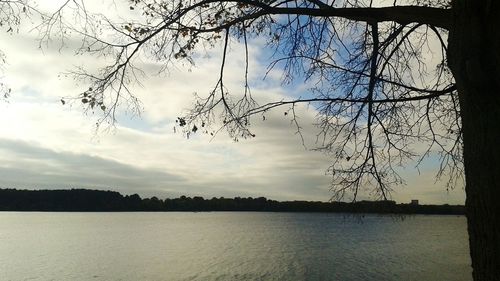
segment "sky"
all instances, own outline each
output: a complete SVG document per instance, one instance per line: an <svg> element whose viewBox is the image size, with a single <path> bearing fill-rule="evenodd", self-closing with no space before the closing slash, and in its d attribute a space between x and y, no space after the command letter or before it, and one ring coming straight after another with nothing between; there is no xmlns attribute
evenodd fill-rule
<svg viewBox="0 0 500 281"><path fill-rule="evenodd" d="M0 188L43 189L85 188L117 191L123 194L138 194L143 197L156 196L160 198L177 197L181 195L210 197L265 197L277 200L312 200L327 201L331 198L330 177L325 173L331 161L326 155L311 150L315 147L314 109L303 107L299 109L305 142L304 146L293 125L280 110L267 114L265 120L256 119L252 126L255 138L234 142L224 132L214 137L197 134L188 139L182 134L173 130L175 119L193 102L193 93L206 94L216 84L221 58L221 46L200 54L194 67L182 66L170 69L169 73L157 74L158 65L145 59L139 66L147 72L141 79L142 86L136 85L133 90L143 104L140 116L121 113L115 127L108 130L95 131L96 116L84 112L78 103L61 105L60 97L75 96L84 91L87 87L64 74L78 66L94 69L105 64L105 59L83 55L75 56L71 37L61 49L57 40L42 49L38 48L36 33L27 31L30 27L23 27L18 34L0 33L0 49L7 57L1 75L1 80L13 90L7 101L0 101L0 119L3 125L0 131ZM404 203L417 198L424 204L463 204L465 197L462 186L447 191L443 182L435 179L438 163L430 160L424 162L417 170L412 162L400 170L407 184L393 187L392 199ZM250 46L250 77L253 94L261 101L281 99L305 94L307 86L300 83L285 87L281 84L280 73L274 72L263 79L269 56L262 41L254 39ZM226 67L226 83L230 89L243 89L243 48L237 43L233 43ZM371 199L367 193L361 199Z"/></svg>

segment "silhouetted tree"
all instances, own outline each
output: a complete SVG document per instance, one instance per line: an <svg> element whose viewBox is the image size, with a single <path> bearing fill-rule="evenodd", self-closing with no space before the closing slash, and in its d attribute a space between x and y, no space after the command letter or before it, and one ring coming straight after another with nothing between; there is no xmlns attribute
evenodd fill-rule
<svg viewBox="0 0 500 281"><path fill-rule="evenodd" d="M0 31L4 31L10 33L16 32L21 22L21 18L27 12L27 8L24 1L8 1L0 0ZM0 99L5 99L9 97L11 90L3 81L3 79L0 82ZM3 78L3 67L6 61L5 55L0 48L0 79Z"/></svg>
<svg viewBox="0 0 500 281"><path fill-rule="evenodd" d="M105 18L94 18L86 14L88 20L96 19L97 25L85 25L78 31L85 36L81 51L114 57L114 62L96 74L78 71L74 75L89 83L89 88L77 98L91 110L98 109L103 112L103 120L113 123L117 106L123 101L138 110L140 104L128 87L140 70L133 65L141 52L164 64L167 70L174 60L193 62L193 54L199 45L212 46L219 40L224 44L218 81L210 93L194 102L192 110L177 120L189 134L199 130L208 133L216 132L220 123L234 138L254 136L249 127L252 117L284 106L286 115L299 126L295 108L300 104L311 104L318 112L318 123L321 130L319 149L331 153L334 197L341 198L348 192L356 198L360 188L369 187L380 198L387 199L392 185L403 182L394 167L410 159L421 159L436 149L440 152L442 163L439 174L449 173L451 182L465 173L467 215L474 280L498 280L500 276L500 192L499 186L500 164L500 147L497 143L500 132L500 28L500 2L491 0L424 0L392 1L388 6L374 7L370 0L236 0L232 1L220 0L131 0L129 9L137 12L135 18L125 22L115 23ZM285 82L304 78L316 84L307 97L259 104L252 98L248 78L240 94L229 94L225 88L224 69L228 55L228 47L234 37L246 46L248 41L256 37L264 37L275 54L270 68L283 66ZM426 143L428 150L423 153L413 151L410 145L416 142ZM437 64L425 59L428 51L439 57Z"/></svg>
<svg viewBox="0 0 500 281"><path fill-rule="evenodd" d="M500 147L497 143L500 125L500 35L500 2L490 0L463 0L443 1L422 0L394 1L389 6L373 7L373 1L353 0L336 1L312 0L237 0L233 1L217 0L164 1L132 0L129 9L138 11L136 19L121 23L107 22L119 40L109 41L99 36L105 24L96 31L89 28L84 30L86 43L82 50L115 56L114 62L96 75L82 71L74 74L92 85L78 98L91 109L101 107L104 119L114 122L116 107L123 98L135 105L138 101L127 86L138 71L133 64L141 52L148 54L168 68L175 59L191 62L198 45L210 46L219 41L223 41L223 53L218 81L210 94L195 101L192 110L177 120L188 134L201 130L211 134L210 125L216 124L217 116L233 137L254 137L249 127L252 116L283 106L292 120L297 123L295 107L301 103L312 104L317 111L322 142L319 148L332 154L331 174L336 198L342 198L348 191L355 199L361 187L370 186L380 198L387 199L392 185L403 182L394 167L409 159L426 157L433 149L438 149L442 160L440 174L449 173L451 180L462 175L462 160L465 168L467 213L474 280L498 280L500 276L500 191L498 187L500 171ZM231 39L236 38L247 45L248 40L256 36L265 38L276 54L270 67L283 66L285 82L302 78L313 81L317 87L311 90L308 97L277 101L260 105L253 100L247 79L241 94L229 95L224 84L224 69ZM409 146L417 141L428 144L428 151L416 154ZM434 65L425 60L427 50L441 58ZM430 46L432 40L438 42L437 47Z"/></svg>

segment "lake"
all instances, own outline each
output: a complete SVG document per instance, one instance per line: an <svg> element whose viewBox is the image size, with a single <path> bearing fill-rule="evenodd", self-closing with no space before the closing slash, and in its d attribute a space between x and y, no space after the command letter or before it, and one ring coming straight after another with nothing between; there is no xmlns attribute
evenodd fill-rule
<svg viewBox="0 0 500 281"><path fill-rule="evenodd" d="M0 212L0 280L217 280L325 280L360 281L381 280L408 281L413 280L472 281L465 216L432 216L418 215L410 216L354 215L323 213L266 213L254 212L158 213L80 213Z"/></svg>

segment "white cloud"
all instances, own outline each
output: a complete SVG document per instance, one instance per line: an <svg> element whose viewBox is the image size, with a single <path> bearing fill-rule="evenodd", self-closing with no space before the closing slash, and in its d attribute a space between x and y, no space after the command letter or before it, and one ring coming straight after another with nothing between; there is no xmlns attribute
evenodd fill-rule
<svg viewBox="0 0 500 281"><path fill-rule="evenodd" d="M38 50L32 35L2 35L2 49L7 55L6 80L14 90L10 102L0 104L0 119L4 125L0 133L0 187L45 188L79 187L111 189L127 193L137 193L147 196L201 195L206 197L219 196L266 196L274 199L325 200L330 199L329 178L323 174L330 160L324 155L304 148L288 117L278 110L266 114L266 121L255 118L252 127L258 137L237 143L221 135L212 140L207 136L199 135L188 140L181 135L172 133L173 121L192 100L192 93L197 92L201 95L208 92L216 81L220 65L220 48L209 51L206 56L202 55L191 70L181 67L167 75L154 75L155 66L145 60L140 66L152 72L142 81L144 86L133 89L144 105L143 119L131 119L121 116L116 130L94 134L93 127L96 117L83 114L79 104L62 106L59 100L62 96L77 95L84 87L59 74L81 63L92 70L103 62L91 57L76 57L67 49L54 49ZM259 101L287 97L280 87L279 75L275 72L265 81L261 80L266 68L262 44L257 41L250 48L251 79L254 83L253 93ZM411 198L421 198L423 202L442 203L463 203L463 192L458 191L449 197L443 196L446 192L442 184L432 185L426 177L415 177L409 172L408 188L395 190L394 199L407 201ZM226 83L230 91L242 90L244 69L243 48L237 44L232 47L225 73ZM299 108L307 147L314 147L314 109ZM294 89L293 96L305 89Z"/></svg>

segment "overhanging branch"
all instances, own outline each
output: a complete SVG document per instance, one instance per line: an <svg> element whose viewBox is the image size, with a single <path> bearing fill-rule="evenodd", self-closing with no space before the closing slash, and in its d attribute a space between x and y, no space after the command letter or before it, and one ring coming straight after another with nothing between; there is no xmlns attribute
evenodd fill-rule
<svg viewBox="0 0 500 281"><path fill-rule="evenodd" d="M324 8L326 7L318 8L288 7L275 7L264 5L260 2L256 1L249 1L248 3L259 7L269 14L287 14L304 15L324 17L339 17L361 22L376 23L391 21L406 24L416 22L446 29L450 29L452 13L450 9L416 6L400 6L373 8Z"/></svg>

